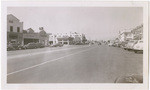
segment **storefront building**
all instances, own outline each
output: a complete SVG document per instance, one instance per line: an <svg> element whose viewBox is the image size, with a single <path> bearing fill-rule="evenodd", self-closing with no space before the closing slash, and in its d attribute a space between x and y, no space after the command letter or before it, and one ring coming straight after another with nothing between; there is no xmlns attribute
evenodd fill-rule
<svg viewBox="0 0 150 90"><path fill-rule="evenodd" d="M33 32L35 31L31 28L27 29L28 30L23 30L23 22L19 22L21 21L13 15L12 14L8 14L10 15L7 15L7 44L12 43L17 43L22 45L26 45L26 44L34 42L37 43L37 42L40 43L44 44L45 46L49 45L49 35L45 32L43 28L39 30L41 31L37 32Z"/></svg>
<svg viewBox="0 0 150 90"><path fill-rule="evenodd" d="M83 36L85 36L84 34L79 34L80 33L74 32L73 34L71 31L70 33L57 33L57 34L51 34L51 35L49 35L49 42L50 44L56 44L56 43L66 44L66 45L69 45L72 44L72 42L76 42L77 43L78 42L78 43L82 43L82 40L83 40ZM72 38L70 39L70 38ZM71 40L72 39L72 40Z"/></svg>
<svg viewBox="0 0 150 90"><path fill-rule="evenodd" d="M49 43L49 35L43 30L41 30L38 34L36 31L35 33L33 29L29 28L30 29L26 30L26 33L24 30L23 37L23 44L25 45L29 43L33 43L31 42L38 43L36 42L41 43L45 45L49 45L48 41Z"/></svg>
<svg viewBox="0 0 150 90"><path fill-rule="evenodd" d="M22 44L23 36L22 38L23 35L23 31L22 33L23 29L23 22L20 22L20 20L16 18L16 17L11 14L8 14L7 17L7 43L17 43Z"/></svg>

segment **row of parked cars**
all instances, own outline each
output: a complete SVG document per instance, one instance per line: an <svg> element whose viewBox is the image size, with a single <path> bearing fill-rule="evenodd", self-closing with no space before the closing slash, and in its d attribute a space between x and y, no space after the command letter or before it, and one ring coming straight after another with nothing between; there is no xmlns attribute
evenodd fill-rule
<svg viewBox="0 0 150 90"><path fill-rule="evenodd" d="M64 45L60 43L56 43L56 44L49 45L52 47L62 47Z"/></svg>
<svg viewBox="0 0 150 90"><path fill-rule="evenodd" d="M17 43L11 43L7 45L7 51L14 50L27 49L41 48L44 48L46 46L41 43L29 43L25 45L21 45Z"/></svg>
<svg viewBox="0 0 150 90"><path fill-rule="evenodd" d="M130 50L128 51L132 50L136 53L139 52L143 52L143 40L132 40L130 41L124 46L124 50Z"/></svg>
<svg viewBox="0 0 150 90"><path fill-rule="evenodd" d="M35 43L31 42L33 43L29 43L25 45L21 45L16 43L11 43L7 45L7 51L14 50L28 49L42 48L46 47L45 46L44 44L40 43ZM55 43L57 44L50 45L50 47L62 47L64 45L60 43Z"/></svg>
<svg viewBox="0 0 150 90"><path fill-rule="evenodd" d="M131 50L135 52L135 53L142 52L143 52L143 40L131 40L127 42L117 43L110 43L108 44L109 46L120 47L124 49L125 50L131 51Z"/></svg>

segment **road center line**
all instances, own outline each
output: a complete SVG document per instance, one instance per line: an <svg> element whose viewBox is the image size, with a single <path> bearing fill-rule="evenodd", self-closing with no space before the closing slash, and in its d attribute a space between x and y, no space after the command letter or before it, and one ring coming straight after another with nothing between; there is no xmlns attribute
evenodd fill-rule
<svg viewBox="0 0 150 90"><path fill-rule="evenodd" d="M60 51L69 50L81 48L88 47L90 46L85 46L83 47L77 47L73 48L61 49L49 51L45 51L32 53L24 54L12 56L8 56L7 59L11 59L15 58L24 57L36 55L41 54L53 52Z"/></svg>
<svg viewBox="0 0 150 90"><path fill-rule="evenodd" d="M19 70L12 72L7 74L7 76L17 73L23 71L33 68L43 65L47 63L53 62L63 58L71 56L84 52L92 49L96 47L94 47L89 49L84 50L74 53L68 55L55 59L51 60L47 60L47 61L36 65L30 66L30 67Z"/></svg>

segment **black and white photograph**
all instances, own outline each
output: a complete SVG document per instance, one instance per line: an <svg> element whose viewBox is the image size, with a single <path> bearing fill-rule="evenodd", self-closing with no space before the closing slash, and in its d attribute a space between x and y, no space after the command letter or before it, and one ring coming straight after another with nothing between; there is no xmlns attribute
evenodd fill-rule
<svg viewBox="0 0 150 90"><path fill-rule="evenodd" d="M113 84L117 85L122 84L136 84L140 85L144 84L144 79L148 78L146 74L148 69L146 65L148 61L147 52L145 48L147 48L147 42L146 44L148 38L145 33L148 33L145 26L144 11L144 7L118 6L88 6L84 5L74 6L36 6L37 5L29 6L14 6L9 5L6 7L5 16L6 17L5 28L6 37L5 42L6 60L2 60L6 62L6 84L12 85L15 84L81 84ZM140 89L143 90L148 90L146 89Z"/></svg>

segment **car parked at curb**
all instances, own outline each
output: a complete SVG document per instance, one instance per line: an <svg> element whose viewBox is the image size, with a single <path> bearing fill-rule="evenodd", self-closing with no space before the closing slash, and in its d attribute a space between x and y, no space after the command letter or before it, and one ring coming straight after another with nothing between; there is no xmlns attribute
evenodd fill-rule
<svg viewBox="0 0 150 90"><path fill-rule="evenodd" d="M118 47L122 46L121 45L120 43L116 42L111 46Z"/></svg>
<svg viewBox="0 0 150 90"><path fill-rule="evenodd" d="M127 50L132 50L134 45L137 43L137 40L133 40L129 41L125 46L124 49Z"/></svg>
<svg viewBox="0 0 150 90"><path fill-rule="evenodd" d="M101 45L100 41L98 44L99 45Z"/></svg>
<svg viewBox="0 0 150 90"><path fill-rule="evenodd" d="M143 40L139 40L133 47L133 50L135 53L139 52L143 52Z"/></svg>
<svg viewBox="0 0 150 90"><path fill-rule="evenodd" d="M7 51L14 50L16 49L10 44L8 44L7 47Z"/></svg>
<svg viewBox="0 0 150 90"><path fill-rule="evenodd" d="M56 43L56 44L51 45L51 47L62 47L64 45L60 43Z"/></svg>
<svg viewBox="0 0 150 90"><path fill-rule="evenodd" d="M36 44L34 43L28 43L28 44L23 46L23 49L32 49L37 48Z"/></svg>
<svg viewBox="0 0 150 90"><path fill-rule="evenodd" d="M40 43L36 43L36 48L44 48L46 46L44 44Z"/></svg>
<svg viewBox="0 0 150 90"><path fill-rule="evenodd" d="M121 48L125 48L128 42L121 42L120 46Z"/></svg>
<svg viewBox="0 0 150 90"><path fill-rule="evenodd" d="M131 74L133 75L129 75L121 76L117 77L115 81L113 82L116 83L143 83L143 76L140 74Z"/></svg>
<svg viewBox="0 0 150 90"><path fill-rule="evenodd" d="M11 43L7 45L7 49L8 51L11 50L17 50L21 49L21 45L17 43Z"/></svg>
<svg viewBox="0 0 150 90"><path fill-rule="evenodd" d="M109 44L108 42L108 46L113 46L114 44L114 42L110 42Z"/></svg>

